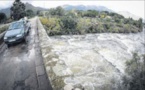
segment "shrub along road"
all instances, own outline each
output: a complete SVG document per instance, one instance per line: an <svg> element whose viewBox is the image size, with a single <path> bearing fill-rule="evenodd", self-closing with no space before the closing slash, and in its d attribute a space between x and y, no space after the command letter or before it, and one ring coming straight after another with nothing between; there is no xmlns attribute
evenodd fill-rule
<svg viewBox="0 0 145 90"><path fill-rule="evenodd" d="M40 49L39 44L39 39L37 31L37 17L31 19L31 29L27 38L27 43L21 43L13 45L9 48L5 48L5 50L1 53L0 54L0 90L52 90L52 88L47 77L43 64L43 60L42 58Z"/></svg>

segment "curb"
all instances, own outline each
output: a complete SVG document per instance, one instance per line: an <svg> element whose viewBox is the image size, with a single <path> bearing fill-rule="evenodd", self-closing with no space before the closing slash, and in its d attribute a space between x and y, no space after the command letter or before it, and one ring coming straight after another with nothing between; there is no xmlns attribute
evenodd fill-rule
<svg viewBox="0 0 145 90"><path fill-rule="evenodd" d="M51 85L47 76L46 69L45 70L43 59L40 45L39 40L39 34L38 29L39 31L38 27L38 23L39 19L38 17L37 19L36 23L37 21L36 35L35 37L37 38L35 39L36 47L39 47L37 48L36 49L36 61L35 59L36 72L37 76L38 84L39 89L37 90L53 90Z"/></svg>
<svg viewBox="0 0 145 90"><path fill-rule="evenodd" d="M0 34L0 42L1 40L0 47L0 53L2 53L6 48L7 47L4 42L3 39L5 32L4 32Z"/></svg>

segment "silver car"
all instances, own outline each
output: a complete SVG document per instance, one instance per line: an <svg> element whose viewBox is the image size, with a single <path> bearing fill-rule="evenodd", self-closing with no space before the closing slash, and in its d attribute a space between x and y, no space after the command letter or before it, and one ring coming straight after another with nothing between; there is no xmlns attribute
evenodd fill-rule
<svg viewBox="0 0 145 90"><path fill-rule="evenodd" d="M11 23L9 27L4 36L4 41L8 46L9 48L10 44L11 44L23 41L26 41L26 35L28 34L30 27L30 23L29 22L22 19L22 20Z"/></svg>

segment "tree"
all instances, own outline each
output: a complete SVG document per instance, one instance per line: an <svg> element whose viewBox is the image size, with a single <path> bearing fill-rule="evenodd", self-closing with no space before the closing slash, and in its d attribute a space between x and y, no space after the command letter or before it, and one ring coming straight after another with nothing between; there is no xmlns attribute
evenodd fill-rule
<svg viewBox="0 0 145 90"><path fill-rule="evenodd" d="M120 23L121 21L121 19L116 17L114 19L116 23Z"/></svg>
<svg viewBox="0 0 145 90"><path fill-rule="evenodd" d="M125 18L123 22L125 24L130 24L131 23L131 19L129 18Z"/></svg>
<svg viewBox="0 0 145 90"><path fill-rule="evenodd" d="M107 11L103 11L100 13L104 13L108 15L109 15L109 12Z"/></svg>
<svg viewBox="0 0 145 90"><path fill-rule="evenodd" d="M39 17L41 11L39 10L38 9L36 13Z"/></svg>
<svg viewBox="0 0 145 90"><path fill-rule="evenodd" d="M58 6L55 11L56 15L61 16L65 15L64 14L64 9L60 6Z"/></svg>
<svg viewBox="0 0 145 90"><path fill-rule="evenodd" d="M55 15L56 13L55 14L55 9L54 8L50 8L49 11L50 16L51 15Z"/></svg>
<svg viewBox="0 0 145 90"><path fill-rule="evenodd" d="M109 12L111 13L108 15L113 16L115 16L117 14L113 12Z"/></svg>
<svg viewBox="0 0 145 90"><path fill-rule="evenodd" d="M83 11L81 10L76 10L77 14L78 17L82 17L83 15Z"/></svg>
<svg viewBox="0 0 145 90"><path fill-rule="evenodd" d="M73 10L69 10L71 11L67 11L66 15L70 17L76 18L77 17L77 13Z"/></svg>
<svg viewBox="0 0 145 90"><path fill-rule="evenodd" d="M29 17L33 17L34 15L34 14L33 10L30 9L26 11L26 15Z"/></svg>
<svg viewBox="0 0 145 90"><path fill-rule="evenodd" d="M109 15L116 18L123 19L124 19L124 16L121 15L113 12L111 12L107 15Z"/></svg>
<svg viewBox="0 0 145 90"><path fill-rule="evenodd" d="M19 19L24 17L26 15L25 11L25 7L24 3L23 3L19 0L15 0L15 2L14 2L12 7L10 8L11 12L11 18L15 20L19 20Z"/></svg>
<svg viewBox="0 0 145 90"><path fill-rule="evenodd" d="M101 18L105 18L107 16L107 12L103 11L99 13L99 17Z"/></svg>
<svg viewBox="0 0 145 90"><path fill-rule="evenodd" d="M142 19L141 17L138 21L138 28L141 29L141 32L143 27Z"/></svg>
<svg viewBox="0 0 145 90"><path fill-rule="evenodd" d="M91 17L96 17L98 14L98 12L94 10L88 10L84 15L84 16Z"/></svg>
<svg viewBox="0 0 145 90"><path fill-rule="evenodd" d="M61 6L57 6L59 7L49 9L49 11L50 15L54 15L63 16L64 14L64 10Z"/></svg>
<svg viewBox="0 0 145 90"><path fill-rule="evenodd" d="M7 18L5 14L6 13L0 13L0 23L4 23L5 22Z"/></svg>

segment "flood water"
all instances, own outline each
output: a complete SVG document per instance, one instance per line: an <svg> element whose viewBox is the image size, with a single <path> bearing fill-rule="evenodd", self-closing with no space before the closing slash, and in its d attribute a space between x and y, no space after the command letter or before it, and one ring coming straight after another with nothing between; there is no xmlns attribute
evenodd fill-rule
<svg viewBox="0 0 145 90"><path fill-rule="evenodd" d="M68 90L71 88L76 88L80 89L84 88L86 90L112 90L116 88L117 88L117 84L121 83L121 76L125 74L125 62L131 59L132 57L132 53L137 52L141 55L145 53L145 45L144 38L145 40L144 34L145 36L144 29L143 32L134 34L116 34L106 33L98 34L76 35L70 35L72 36L66 35L49 37L49 49L47 48L49 52L44 56L48 58L48 61L45 61L46 69L49 75L51 83L55 90L59 88L63 89Z"/></svg>

